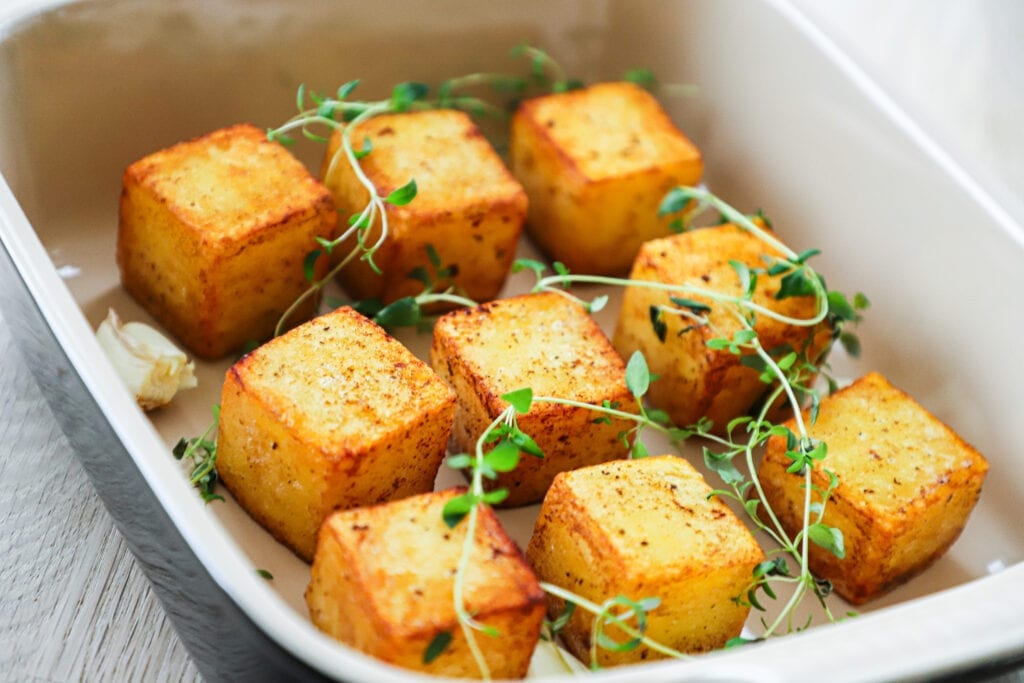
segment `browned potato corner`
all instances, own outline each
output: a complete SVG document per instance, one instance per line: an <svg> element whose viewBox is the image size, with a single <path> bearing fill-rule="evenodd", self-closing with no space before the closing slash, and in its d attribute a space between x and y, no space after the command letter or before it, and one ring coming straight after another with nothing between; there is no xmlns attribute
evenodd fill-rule
<svg viewBox="0 0 1024 683"><path fill-rule="evenodd" d="M399 666L441 676L480 678L480 673L454 609L454 578L467 536L466 520L450 529L441 517L444 506L459 490L427 493L391 503L336 512L326 520L321 530L306 598L313 623L331 636L370 655ZM519 549L507 536L491 508L481 507L465 580L464 605L478 622L499 632L496 638L477 632L475 636L493 679L524 678L539 636L544 610L543 592ZM449 633L451 640L433 661L425 661L426 650L440 633Z"/></svg>
<svg viewBox="0 0 1024 683"><path fill-rule="evenodd" d="M654 97L645 90L630 82L612 82L530 99L522 103L512 119L510 146L511 168L529 195L528 233L533 241L554 260L564 262L574 273L625 274L642 242L670 234L670 218L657 216L663 196L674 186L698 184L704 167L700 151L681 133Z"/></svg>
<svg viewBox="0 0 1024 683"><path fill-rule="evenodd" d="M845 551L843 560L819 546L811 545L810 564L813 573L832 582L837 593L853 604L862 604L901 584L936 561L959 536L980 493L989 466L983 456L917 402L878 373L870 373L822 401L818 417L809 434L827 444L827 457L815 465L813 481L822 491L830 483L826 470L835 473L839 483L826 505L823 522L842 531ZM783 437L771 438L758 472L768 500L789 534L795 534L803 524L804 476L785 472L793 461L785 456L786 443ZM793 419L786 425L795 430ZM821 502L819 493L812 499Z"/></svg>
<svg viewBox="0 0 1024 683"><path fill-rule="evenodd" d="M473 453L478 437L507 406L501 395L529 386L535 395L575 400L597 406L607 400L623 410L637 412L637 404L625 384L625 365L599 327L582 306L553 293L522 295L447 314L436 322L430 364L453 388L458 398L452 437L454 451ZM628 420L618 419L597 423L593 410L572 406L535 402L529 413L518 417L518 426L535 440L545 457L524 456L514 471L501 474L493 485L509 489L506 507L539 502L557 472L627 456L618 434L632 426Z"/></svg>
<svg viewBox="0 0 1024 683"><path fill-rule="evenodd" d="M494 299L504 283L513 259L527 210L527 195L466 113L453 110L428 110L377 116L360 124L351 132L353 143L359 148L369 139L371 152L359 161L363 173L382 197L414 180L418 189L414 200L403 206L387 205L388 237L373 258L381 273L375 273L368 261L356 259L340 271L339 280L354 299L378 299L385 303L421 293L424 285L409 274L419 267L434 273L427 248L433 248L444 270L451 267L453 275L439 283L439 290L450 285L476 302ZM331 191L344 221L363 210L370 196L341 151L341 130L331 136L320 175ZM354 237L333 250L336 260L343 258L357 245ZM375 244L381 233L380 217L368 233L366 244Z"/></svg>
<svg viewBox="0 0 1024 683"><path fill-rule="evenodd" d="M712 490L698 472L682 458L667 455L609 462L559 474L546 496L526 553L540 580L559 586L598 604L620 595L635 601L658 597L661 603L648 614L646 635L662 645L690 654L715 650L740 633L751 607L733 599L743 594L764 555L748 529L718 497L708 497ZM594 615L577 608L561 634L568 649L585 662L589 662ZM622 653L598 648L598 664L608 666L638 662L665 656L646 645ZM548 596L548 618L556 619L564 609L563 599Z"/></svg>
<svg viewBox="0 0 1024 683"><path fill-rule="evenodd" d="M448 386L426 365L375 324L349 308L341 308L298 327L252 351L228 370L223 387L219 422L217 467L220 477L242 507L278 539L308 562L312 557L320 523L332 510L373 504L430 491L443 458L451 427L455 398Z"/></svg>
<svg viewBox="0 0 1024 683"><path fill-rule="evenodd" d="M331 238L337 217L330 194L283 146L267 140L265 132L248 123L224 128L151 154L128 166L123 178L116 257L125 289L190 351L203 358L218 358L241 348L246 342L270 338L280 317L308 286L304 272L304 258L315 246L317 237ZM293 315L291 325L314 315L314 300ZM326 258L315 264L315 277L326 274Z"/></svg>

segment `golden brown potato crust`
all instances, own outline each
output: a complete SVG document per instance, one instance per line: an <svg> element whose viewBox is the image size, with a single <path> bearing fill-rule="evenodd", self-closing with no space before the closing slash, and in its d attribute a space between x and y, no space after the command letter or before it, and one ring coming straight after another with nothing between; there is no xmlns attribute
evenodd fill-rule
<svg viewBox="0 0 1024 683"><path fill-rule="evenodd" d="M628 413L639 410L625 383L625 365L592 317L579 305L553 293L523 295L445 314L435 325L430 364L454 389L458 397L452 440L456 451L473 454L478 437L507 406L501 395L527 386L537 395L568 399L599 406L606 400ZM535 402L529 413L518 417L519 427L536 441L545 455L542 459L525 454L514 471L501 474L494 485L510 489L505 505L523 505L540 501L557 472L628 455L618 435L632 426L630 421L617 418L607 422L594 422L599 415L587 408Z"/></svg>
<svg viewBox="0 0 1024 683"><path fill-rule="evenodd" d="M466 519L450 529L442 519L443 505L460 491L451 490L425 494L386 504L337 512L329 517L321 530L306 598L312 620L322 630L345 643L392 664L437 675L477 678L481 675L454 611L454 578L467 533ZM465 582L465 606L478 622L498 630L500 637L475 634L492 675L496 679L524 677L538 639L544 611L544 594L517 546L505 534L491 508L481 507ZM425 650L440 632L448 632L453 638L443 653L430 663L423 662Z"/></svg>
<svg viewBox="0 0 1024 683"><path fill-rule="evenodd" d="M535 98L523 102L513 117L510 135L510 167L529 195L528 233L549 256L566 264L573 272L618 275L626 272L643 241L670 234L669 219L656 215L662 199L673 186L698 184L704 165L699 151L676 127L656 99L646 91L630 82L596 84L587 88Z"/></svg>
<svg viewBox="0 0 1024 683"><path fill-rule="evenodd" d="M679 293L675 295L710 306L709 325L695 325L691 319L669 312L664 313L665 332L663 341L654 331L650 310L653 305L677 308L667 292L636 286L626 287L613 339L616 350L625 358L638 350L644 353L650 370L660 378L651 384L648 398L652 404L668 412L676 426L690 426L705 417L713 421L719 434L732 419L746 413L768 388L759 378L759 372L741 363L741 357L724 350L708 349L707 340L720 337L729 338L742 326L731 303L719 303L703 295ZM739 261L753 268L765 266L761 256L778 254L755 236L730 224L703 228L644 243L634 263L630 279L692 286L730 296L741 296L740 281L729 260ZM807 356L815 360L832 341L827 324L807 327L783 323L759 314L754 326L763 347L769 350L786 345L798 351L807 346ZM774 299L780 285L780 277L759 276L752 302L791 318L806 319L814 317L817 308L813 296Z"/></svg>
<svg viewBox="0 0 1024 683"><path fill-rule="evenodd" d="M218 437L218 473L233 495L252 517L306 561L312 557L319 525L332 510L392 500L431 490L450 434L455 399L450 389L429 367L373 323L349 308L341 308L296 328L247 355L228 370L223 387Z"/></svg>
<svg viewBox="0 0 1024 683"><path fill-rule="evenodd" d="M467 114L449 109L380 115L358 125L352 132L353 145L358 151L367 139L373 150L359 162L363 172L383 196L415 179L418 195L406 206L388 206L389 236L374 258L382 273L375 273L367 261L355 260L344 268L338 278L355 299L377 298L386 303L421 292L424 284L408 276L417 267L432 269L426 246L433 246L444 267L453 266L456 272L442 287L451 282L474 301L488 301L497 295L509 271L527 211L527 195ZM320 175L333 195L344 220L363 209L369 195L340 151L341 131L336 132L330 140ZM340 260L356 245L354 238L333 251ZM380 220L370 229L367 244L374 244L380 234Z"/></svg>
<svg viewBox="0 0 1024 683"><path fill-rule="evenodd" d="M337 217L330 194L291 154L254 126L244 124L222 129L154 153L130 165L124 173L117 246L117 261L125 289L190 351L203 358L216 358L238 349L251 340L261 341L272 335L278 319L308 286L303 265L306 255L316 247L315 237L331 237ZM314 314L312 300L288 322L296 325ZM322 258L313 271L318 278L326 273L327 262Z"/></svg>
<svg viewBox="0 0 1024 683"><path fill-rule="evenodd" d="M553 583L599 604L621 594L633 600L658 596L662 603L649 614L647 635L660 643L688 654L716 649L740 633L750 608L733 602L751 580L753 569L765 556L747 528L718 497L709 498L712 489L692 466L676 456L658 456L634 460L619 460L560 474L547 493L526 555L541 581ZM562 633L568 649L584 661L589 661L593 616L578 608ZM599 663L604 666L636 662L663 656L643 645L627 653L598 649ZM563 600L548 596L548 615L553 620L564 610ZM612 626L608 634L620 641L629 638Z"/></svg>
<svg viewBox="0 0 1024 683"><path fill-rule="evenodd" d="M827 505L823 522L843 531L845 560L812 544L810 551L811 567L815 574L831 581L837 593L856 605L876 597L928 567L956 540L977 500L989 466L983 456L908 395L890 384L881 374L870 373L822 402L818 419L810 429L811 436L828 444L828 456L814 467L813 482L822 489L829 485L825 468L834 472L840 482ZM771 438L758 473L769 502L790 535L802 528L805 477L784 471L793 461L786 457L785 438ZM792 419L786 425L795 428Z"/></svg>

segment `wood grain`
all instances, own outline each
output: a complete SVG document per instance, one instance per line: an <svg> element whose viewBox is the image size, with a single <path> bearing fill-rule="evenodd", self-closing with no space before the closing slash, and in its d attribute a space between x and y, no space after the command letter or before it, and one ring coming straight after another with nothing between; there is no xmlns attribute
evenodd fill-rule
<svg viewBox="0 0 1024 683"><path fill-rule="evenodd" d="M4 591L0 606L0 681L199 681L199 675L74 456L30 374L22 363L0 314L0 454L0 583Z"/></svg>

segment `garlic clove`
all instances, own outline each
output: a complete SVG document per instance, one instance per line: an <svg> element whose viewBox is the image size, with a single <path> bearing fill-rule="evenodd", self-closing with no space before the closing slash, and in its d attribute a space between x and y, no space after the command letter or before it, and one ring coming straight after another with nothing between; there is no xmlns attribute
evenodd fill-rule
<svg viewBox="0 0 1024 683"><path fill-rule="evenodd" d="M115 311L110 309L107 317L96 330L97 338L118 374L144 410L152 410L169 403L179 390L196 387L197 381L194 372L194 365L176 345L151 326L137 322L122 323Z"/></svg>

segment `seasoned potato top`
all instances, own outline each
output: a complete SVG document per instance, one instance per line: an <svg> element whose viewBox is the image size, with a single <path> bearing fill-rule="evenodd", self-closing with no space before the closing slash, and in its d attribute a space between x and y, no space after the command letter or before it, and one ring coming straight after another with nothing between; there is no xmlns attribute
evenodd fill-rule
<svg viewBox="0 0 1024 683"><path fill-rule="evenodd" d="M525 192L507 169L493 148L466 113L454 110L429 110L409 113L381 115L359 124L351 136L354 147L359 150L367 139L373 152L359 161L365 173L383 196L414 179L417 185L416 200L409 208L419 213L448 210L452 207L481 202L509 201L525 204ZM340 131L332 138L330 149L336 149L340 138ZM329 163L325 168L325 177L330 181ZM402 207L389 207L390 212Z"/></svg>
<svg viewBox="0 0 1024 683"><path fill-rule="evenodd" d="M230 369L253 396L259 396L286 426L304 435L327 454L344 453L348 445L375 440L420 419L424 411L435 411L455 400L452 391L431 369L378 326L347 306L313 320L269 342L243 358Z"/></svg>
<svg viewBox="0 0 1024 683"><path fill-rule="evenodd" d="M353 509L334 514L325 521L321 534L332 534L341 546L358 559L349 565L353 583L367 587L362 593L381 623L392 625L399 633L417 633L435 627L444 628L454 619L453 579L465 541L468 526L465 521L450 529L442 518L443 505L456 494L457 489L415 496L387 504ZM501 611L539 603L544 595L518 547L509 539L491 508L481 508L471 558L465 577L464 595L469 613Z"/></svg>
<svg viewBox="0 0 1024 683"><path fill-rule="evenodd" d="M268 141L264 132L248 123L218 130L198 138L180 143L147 156L128 167L125 174L134 176L136 182L151 189L157 197L161 197L183 222L203 234L205 239L241 238L265 226L272 226L299 215L313 215L318 205L331 200L328 192L295 157L277 143Z"/></svg>
<svg viewBox="0 0 1024 683"><path fill-rule="evenodd" d="M643 172L655 165L676 162L685 159L700 164L700 151L679 131L654 97L640 87L628 82L597 83L587 88L531 99L523 103L517 116L543 127L543 134L558 148L577 171L590 180L613 178L636 172Z"/></svg>
<svg viewBox="0 0 1024 683"><path fill-rule="evenodd" d="M826 442L828 446L827 458L820 464L840 475L840 489L856 492L856 499L876 509L900 513L910 500L923 503L935 489L950 482L985 475L989 466L983 457L952 430L906 394L892 385L879 373L870 373L822 402L817 422L810 429L811 436ZM778 439L769 443L774 457L780 457L785 441ZM898 514L886 517L900 518Z"/></svg>
<svg viewBox="0 0 1024 683"><path fill-rule="evenodd" d="M579 510L593 522L579 528L578 532L593 535L587 541L598 553L636 575L651 573L699 573L707 567L757 562L762 556L761 550L746 527L719 498L708 498L712 489L689 463L680 457L665 455L633 460L619 460L564 473L558 476L548 496L563 496L570 508Z"/></svg>
<svg viewBox="0 0 1024 683"><path fill-rule="evenodd" d="M741 294L740 280L730 261L739 261L751 267L765 267L763 256L777 256L778 252L750 233L732 224L697 229L645 243L636 259L631 277L673 284L686 284L727 295L737 296ZM782 278L761 275L758 279L753 298L754 303L790 317L804 319L812 317L816 311L816 302L812 296L790 297L779 300L775 299ZM741 326L731 304L720 303L699 294L685 294L686 298L702 302L712 307L708 317L710 325L698 328L699 333L716 337L731 337ZM793 327L764 316L759 316L755 325L762 344L769 349L780 343L807 336L806 328ZM691 323L679 316L666 316L670 336ZM664 303L670 306L669 295L664 294Z"/></svg>
<svg viewBox="0 0 1024 683"><path fill-rule="evenodd" d="M457 357L466 367L470 375L486 385L482 389L493 398L522 387L531 387L535 395L548 395L588 402L600 400L624 387L624 364L596 323L581 306L553 293L537 293L491 302L475 308L455 311L440 319L435 328L435 340L458 348Z"/></svg>

